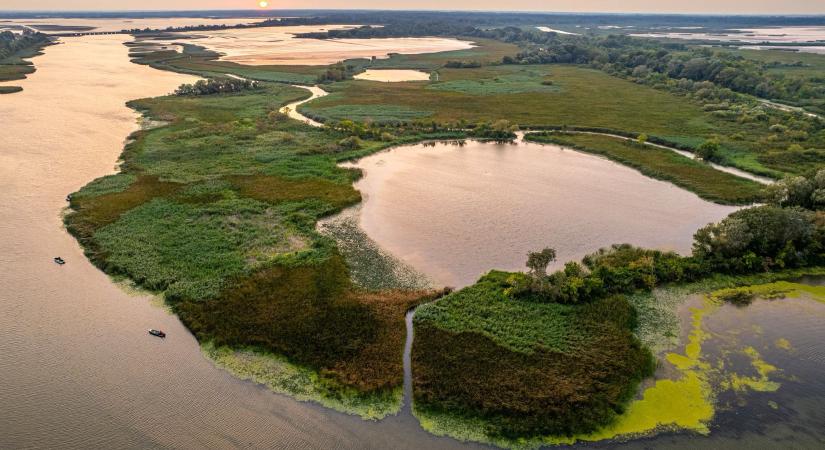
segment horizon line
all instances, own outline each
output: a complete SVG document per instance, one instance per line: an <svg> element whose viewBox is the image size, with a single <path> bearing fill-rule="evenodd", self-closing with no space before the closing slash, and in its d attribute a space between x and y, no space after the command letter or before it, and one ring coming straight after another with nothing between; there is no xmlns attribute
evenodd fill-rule
<svg viewBox="0 0 825 450"><path fill-rule="evenodd" d="M152 9L148 10L136 9L118 9L110 10L102 9L98 10L90 9L67 10L39 9L12 9L6 10L0 9L0 15L5 13L22 14L28 13L37 14L64 14L105 13L109 14L128 13L132 14L141 13L192 13L227 12L250 13L261 15L283 11L312 11L323 12L327 11L378 12L382 11L403 12L431 12L464 13L511 14L515 13L524 14L571 15L622 15L629 16L636 15L659 16L710 16L733 17L825 17L825 11L820 13L752 13L686 12L661 12L631 11L627 12L571 11L521 10L432 9L337 8L313 8L245 9L219 9L211 8L209 9Z"/></svg>

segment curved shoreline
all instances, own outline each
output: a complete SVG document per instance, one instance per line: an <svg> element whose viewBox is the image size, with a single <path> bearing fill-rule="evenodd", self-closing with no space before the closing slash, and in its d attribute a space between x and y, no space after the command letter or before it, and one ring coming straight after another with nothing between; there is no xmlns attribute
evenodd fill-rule
<svg viewBox="0 0 825 450"><path fill-rule="evenodd" d="M704 162L717 170L766 185L773 184L776 180L758 175L730 166L726 166L711 162ZM568 130L563 133L595 135L604 136L629 141L637 141L635 139L617 134L602 132ZM695 154L691 152L660 144L649 142L643 142L646 145L671 151L690 159L695 159ZM529 132L526 134L532 134L537 132ZM573 150L579 151L578 149L570 148Z"/></svg>
<svg viewBox="0 0 825 450"><path fill-rule="evenodd" d="M298 112L297 108L302 105L318 98L328 95L329 94L317 85L313 86L292 85L295 87L303 88L309 90L312 95L307 99L291 103L281 108L280 112L288 114L290 117L316 127L322 127L323 124L304 115ZM766 185L772 184L776 181L771 178L758 175L730 166L726 166L711 162L704 162L716 170L727 173ZM644 142L645 145L668 150L690 159L695 159L695 154L688 151L665 145L649 142ZM634 141L635 139L617 134L604 132L568 130L565 130L566 133L579 134L599 135L629 141ZM531 130L527 129L517 133L519 140L524 140L525 135L543 132L547 130ZM564 147L576 151L581 151L574 148Z"/></svg>

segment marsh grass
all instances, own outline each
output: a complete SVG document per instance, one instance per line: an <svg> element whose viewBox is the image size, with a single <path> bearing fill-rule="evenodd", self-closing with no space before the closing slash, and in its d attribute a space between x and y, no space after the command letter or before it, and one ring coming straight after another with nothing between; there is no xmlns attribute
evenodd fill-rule
<svg viewBox="0 0 825 450"><path fill-rule="evenodd" d="M292 363L287 358L273 353L250 348L234 349L226 346L216 347L212 342L202 344L202 352L218 366L228 371L238 378L249 380L263 385L275 392L288 395L300 401L312 401L334 410L355 415L368 420L378 420L397 412L402 401L402 391L400 387L387 391L381 391L364 394L356 391L347 391L323 379L316 370Z"/></svg>
<svg viewBox="0 0 825 450"><path fill-rule="evenodd" d="M504 294L509 273L491 272L474 285L420 308L415 316L416 338L413 348L414 394L416 411L424 416L449 414L483 424L488 439L527 439L544 435L569 436L576 433L590 432L611 421L631 398L639 382L653 371L653 357L631 333L636 313L624 297L610 297L590 304L574 306L545 304L514 300Z"/></svg>
<svg viewBox="0 0 825 450"><path fill-rule="evenodd" d="M604 128L634 136L644 133L694 149L707 139L718 139L721 144L719 157L724 163L758 174L776 177L786 173L801 173L810 169L811 164L825 164L825 156L808 150L804 155L787 151L794 142L807 149L821 148L823 140L821 132L801 141L771 130L769 122L760 120L742 121L732 117L720 117L712 111L704 111L698 101L609 75L603 72L581 66L555 64L551 65L506 65L464 69L439 69L440 81L436 83L375 83L347 81L329 85L326 89L335 94L306 103L303 107L319 120L330 114L356 107L360 115L369 116L369 107L377 111L387 108L406 108L416 111L432 111L426 118L443 123L495 121L505 119L523 128L570 127Z"/></svg>
<svg viewBox="0 0 825 450"><path fill-rule="evenodd" d="M289 393L373 419L400 409L399 389L403 380L401 356L405 337L404 316L408 309L441 294L428 289L403 289L390 283L370 291L353 283L348 266L331 239L318 234L315 222L358 202L361 196L351 185L360 173L338 167L337 162L386 148L396 142L364 140L360 149L342 150L337 143L348 135L316 128L271 114L284 104L305 95L302 89L265 84L253 93L159 97L129 103L161 126L133 133L124 150L120 173L93 181L72 196L65 224L80 241L91 259L107 273L133 280L138 287L162 294L173 311L207 348L220 364ZM285 361L296 367L287 380L260 373L260 366L275 370ZM300 392L294 383L309 382L310 386ZM402 136L398 141L418 139L422 137Z"/></svg>

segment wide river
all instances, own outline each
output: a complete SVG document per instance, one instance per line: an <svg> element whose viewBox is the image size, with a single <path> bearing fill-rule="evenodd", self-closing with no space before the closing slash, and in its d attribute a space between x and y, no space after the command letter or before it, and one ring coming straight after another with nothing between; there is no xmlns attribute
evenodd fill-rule
<svg viewBox="0 0 825 450"><path fill-rule="evenodd" d="M123 104L130 99L164 94L191 78L129 63L122 36L69 38L34 60L39 71L19 83L25 91L0 98L0 353L0 448L371 448L382 449L469 448L474 446L426 434L406 408L400 415L374 423L274 394L255 384L238 380L205 360L193 336L151 297L124 289L90 264L60 222L65 196L94 178L113 172L126 135L137 128L137 115ZM481 224L479 233L519 230L525 243L517 253L545 244L559 247L563 259L607 241L628 240L683 250L693 226L724 215L726 208L709 205L667 184L650 181L632 171L594 157L548 147L515 147L471 144L462 149L443 146L410 150L405 167L420 166L430 158L429 172L404 182L403 169L388 177L387 192L425 182L448 198L466 198L462 204L452 206L422 194L412 198L393 196L419 223L429 200L442 209L445 223L457 226L476 215L465 215L474 197L500 209L504 205L522 213L534 208L537 218L520 225L525 216L498 215ZM821 433L814 431L822 416L792 408L789 397L776 410L749 412L734 409L720 413L721 427L714 427L710 438L686 434L669 434L628 444L633 447L692 448L699 444L720 448L747 445L763 449L785 435L763 428L775 423L786 433L807 429L802 447L822 442ZM813 314L798 314L783 324L790 330L806 330L807 342L788 335L810 367L799 374L794 399L811 397L806 405L822 405L821 375L821 320ZM572 183L576 191L555 187L547 181L528 191L522 179L540 175ZM450 275L462 284L484 268L467 265ZM393 152L366 159L369 181L379 174L378 158L389 159ZM505 261L488 260L482 266L510 268L521 260L507 252ZM778 304L759 318L768 327L784 309ZM150 326L168 331L167 340L153 339L145 333ZM365 208L379 201L382 194L369 192ZM445 228L457 240L466 239L454 228ZM68 263L61 267L51 261L61 255ZM462 258L487 258L468 251ZM550 198L557 198L558 208L548 208ZM610 216L610 222L596 220L601 213ZM747 323L748 317L735 317L733 323ZM516 170L518 163L528 166L523 174ZM635 218L621 220L620 210ZM621 236L603 231L613 226ZM468 190L483 183L491 188ZM486 242L502 249L504 242ZM490 181L471 183L473 177ZM575 239L576 231L588 238ZM604 442L599 448L618 445Z"/></svg>

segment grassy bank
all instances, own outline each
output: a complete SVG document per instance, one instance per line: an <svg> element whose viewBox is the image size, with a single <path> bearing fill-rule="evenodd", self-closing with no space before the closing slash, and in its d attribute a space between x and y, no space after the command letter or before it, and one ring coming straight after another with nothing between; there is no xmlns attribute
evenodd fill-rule
<svg viewBox="0 0 825 450"><path fill-rule="evenodd" d="M824 160L816 149L825 146L825 136L821 133L792 133L778 126L755 105L746 120L728 117L689 98L611 76L603 72L579 66L553 64L547 65L488 66L464 69L440 69L440 82L379 83L364 81L345 81L328 86L331 95L303 105L302 109L315 118L339 118L351 113L377 121L428 120L444 123L508 120L525 128L539 128L551 126L592 127L611 129L635 136L642 133L688 149L695 149L706 140L715 139L721 143L718 157L722 162L754 173L776 177L786 173L801 173L822 165Z"/></svg>
<svg viewBox="0 0 825 450"><path fill-rule="evenodd" d="M360 174L337 167L337 162L382 149L394 142L361 140L354 147L344 133L310 127L276 112L282 105L307 94L301 89L269 84L242 93L201 96L172 96L134 101L129 105L168 125L134 133L123 153L120 173L95 180L73 195L65 222L70 232L80 240L89 258L109 274L128 277L141 287L163 294L174 312L223 365L240 374L283 389L284 381L255 375L259 366L300 368L286 371L315 374L310 387L298 398L313 397L321 403L372 418L397 410L401 403L397 392L402 380L401 355L404 341L404 313L411 307L438 294L424 289L364 288L353 283L349 266L333 241L315 231L317 221L361 200L351 184ZM406 135L404 139L422 139L427 137Z"/></svg>
<svg viewBox="0 0 825 450"><path fill-rule="evenodd" d="M758 183L720 171L704 163L683 156L669 150L639 143L634 141L607 136L590 134L554 133L526 134L525 139L533 142L557 144L604 156L614 161L634 168L650 177L671 182L698 195L704 199L724 204L748 204L759 200L763 186Z"/></svg>

